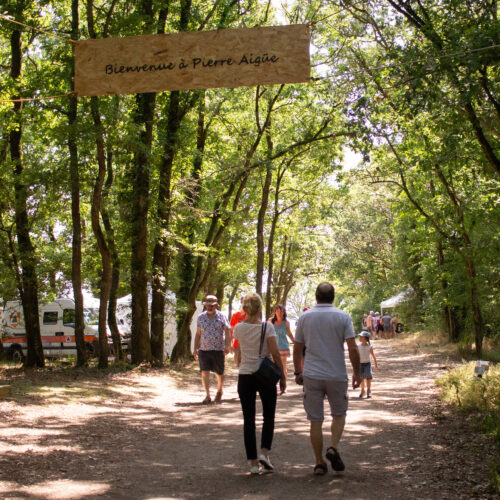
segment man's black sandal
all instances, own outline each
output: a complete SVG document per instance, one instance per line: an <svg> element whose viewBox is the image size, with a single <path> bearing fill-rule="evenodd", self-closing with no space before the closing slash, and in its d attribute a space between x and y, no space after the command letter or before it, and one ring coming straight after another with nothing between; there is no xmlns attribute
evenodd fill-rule
<svg viewBox="0 0 500 500"><path fill-rule="evenodd" d="M314 474L317 475L325 475L327 472L327 467L326 463L323 463L315 465L314 470Z"/></svg>
<svg viewBox="0 0 500 500"><path fill-rule="evenodd" d="M339 472L344 470L345 466L337 450L333 447L329 447L327 450L326 457L331 463L331 465L334 470Z"/></svg>

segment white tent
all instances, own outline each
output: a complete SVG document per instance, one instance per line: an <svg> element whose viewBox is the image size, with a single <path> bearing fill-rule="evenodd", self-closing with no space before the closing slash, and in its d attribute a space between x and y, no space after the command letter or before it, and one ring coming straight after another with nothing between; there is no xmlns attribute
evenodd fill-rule
<svg viewBox="0 0 500 500"><path fill-rule="evenodd" d="M381 314L382 314L384 309L391 309L395 307L397 305L408 300L410 292L412 291L411 287L406 290L390 298L385 300L380 303Z"/></svg>

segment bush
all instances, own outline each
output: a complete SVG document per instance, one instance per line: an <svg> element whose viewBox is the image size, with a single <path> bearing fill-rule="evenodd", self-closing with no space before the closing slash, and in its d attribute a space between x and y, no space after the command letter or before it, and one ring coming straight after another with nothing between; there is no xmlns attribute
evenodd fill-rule
<svg viewBox="0 0 500 500"><path fill-rule="evenodd" d="M442 397L458 410L467 414L477 414L484 431L492 435L500 445L500 366L491 365L488 372L481 378L474 375L475 362L469 362L453 369L447 374L437 379L436 383L442 390Z"/></svg>
<svg viewBox="0 0 500 500"><path fill-rule="evenodd" d="M500 447L500 366L490 365L489 371L481 378L477 377L474 373L475 362L469 362L453 369L447 374L437 379L436 383L442 390L442 398L464 414L477 414L481 429L493 437ZM491 466L490 489L496 493L500 493L500 461L495 461Z"/></svg>

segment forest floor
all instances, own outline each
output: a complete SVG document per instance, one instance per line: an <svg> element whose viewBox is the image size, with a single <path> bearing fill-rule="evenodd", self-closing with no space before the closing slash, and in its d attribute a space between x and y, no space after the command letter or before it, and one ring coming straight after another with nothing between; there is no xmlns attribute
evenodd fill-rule
<svg viewBox="0 0 500 500"><path fill-rule="evenodd" d="M343 499L445 499L498 498L488 491L489 465L494 458L495 449L490 439L476 431L468 421L451 413L438 399L434 380L450 363L440 356L413 352L398 341L373 341L380 369L374 372L373 399L358 399L359 390L350 391L350 406L340 451L346 466L345 472L316 476L312 474L313 456L308 437L308 427L301 401L301 389L291 380L287 393L278 399L275 438L271 455L275 473L250 476L244 453L241 410L236 390L237 373L231 357L227 358L228 373L222 404L204 406L197 365L193 363L183 370L167 369L137 369L131 372L104 375L91 371L37 371L27 375L20 369L0 368L0 384L11 384L12 391L9 397L0 401L0 498L21 499L229 499L279 499L332 498L333 494ZM325 423L325 444L329 426Z"/></svg>

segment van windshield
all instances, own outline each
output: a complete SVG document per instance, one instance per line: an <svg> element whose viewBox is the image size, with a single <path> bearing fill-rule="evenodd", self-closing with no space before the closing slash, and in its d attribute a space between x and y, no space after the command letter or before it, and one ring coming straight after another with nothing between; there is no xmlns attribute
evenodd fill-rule
<svg viewBox="0 0 500 500"><path fill-rule="evenodd" d="M73 309L64 309L63 312L63 325L66 326L75 327L75 321L76 323L75 316L75 310Z"/></svg>
<svg viewBox="0 0 500 500"><path fill-rule="evenodd" d="M98 315L98 309L92 308L84 308L84 316L85 324L93 326L98 325L99 320Z"/></svg>

